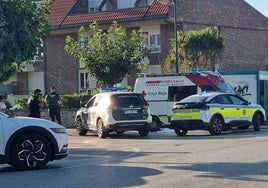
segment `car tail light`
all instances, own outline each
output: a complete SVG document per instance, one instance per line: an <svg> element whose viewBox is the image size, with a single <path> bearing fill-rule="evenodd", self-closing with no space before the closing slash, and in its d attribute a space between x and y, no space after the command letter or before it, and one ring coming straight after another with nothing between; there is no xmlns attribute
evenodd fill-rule
<svg viewBox="0 0 268 188"><path fill-rule="evenodd" d="M172 108L172 110L174 110L178 109L178 107L175 103Z"/></svg>
<svg viewBox="0 0 268 188"><path fill-rule="evenodd" d="M144 106L148 108L149 108L149 103L147 102L146 101Z"/></svg>
<svg viewBox="0 0 268 188"><path fill-rule="evenodd" d="M184 105L176 103L173 105L173 106L172 110L183 109L188 105Z"/></svg>
<svg viewBox="0 0 268 188"><path fill-rule="evenodd" d="M149 108L149 103L147 102L145 102L144 107L145 111L148 112Z"/></svg>
<svg viewBox="0 0 268 188"><path fill-rule="evenodd" d="M110 106L109 104L108 109L115 110L119 107L114 103L110 103Z"/></svg>

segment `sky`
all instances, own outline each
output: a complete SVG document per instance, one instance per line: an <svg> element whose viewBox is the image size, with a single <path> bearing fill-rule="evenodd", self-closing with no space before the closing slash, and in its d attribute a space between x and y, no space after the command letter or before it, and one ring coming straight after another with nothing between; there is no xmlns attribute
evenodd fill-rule
<svg viewBox="0 0 268 188"><path fill-rule="evenodd" d="M256 9L260 12L267 17L268 17L268 0L245 0L245 1Z"/></svg>

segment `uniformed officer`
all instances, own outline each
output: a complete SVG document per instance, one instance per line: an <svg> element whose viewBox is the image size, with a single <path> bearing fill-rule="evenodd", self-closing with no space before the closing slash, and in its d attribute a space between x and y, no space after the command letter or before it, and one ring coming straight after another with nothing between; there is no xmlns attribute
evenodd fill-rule
<svg viewBox="0 0 268 188"><path fill-rule="evenodd" d="M29 116L31 117L40 118L41 116L41 109L43 106L41 90L39 89L35 89L32 96L28 99L29 113L30 111Z"/></svg>
<svg viewBox="0 0 268 188"><path fill-rule="evenodd" d="M51 120L51 121L55 121L55 117L57 121L60 124L62 124L61 119L60 110L60 106L62 103L60 96L56 91L55 87L51 87L50 89L50 93L46 95L45 99L47 106L48 104L49 113Z"/></svg>

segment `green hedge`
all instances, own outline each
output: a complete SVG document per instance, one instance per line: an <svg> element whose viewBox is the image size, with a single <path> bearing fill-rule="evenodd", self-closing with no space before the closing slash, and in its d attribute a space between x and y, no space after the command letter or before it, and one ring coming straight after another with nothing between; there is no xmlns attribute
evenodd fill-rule
<svg viewBox="0 0 268 188"><path fill-rule="evenodd" d="M60 96L62 100L63 104L62 102L62 108L80 108L80 99L82 96L82 94L73 94L71 95L62 95ZM17 99L15 102L20 105L22 109L27 109L28 107L28 103L27 105L28 99L29 98L24 97L23 98ZM46 104L44 107L45 108L47 108ZM43 96L43 101L45 100Z"/></svg>

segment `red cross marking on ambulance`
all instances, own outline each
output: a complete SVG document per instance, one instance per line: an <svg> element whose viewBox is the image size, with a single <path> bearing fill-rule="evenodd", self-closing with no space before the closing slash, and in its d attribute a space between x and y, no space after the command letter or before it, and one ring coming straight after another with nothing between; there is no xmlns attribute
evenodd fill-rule
<svg viewBox="0 0 268 188"><path fill-rule="evenodd" d="M147 95L145 91L142 91L141 95L144 99L146 95Z"/></svg>

